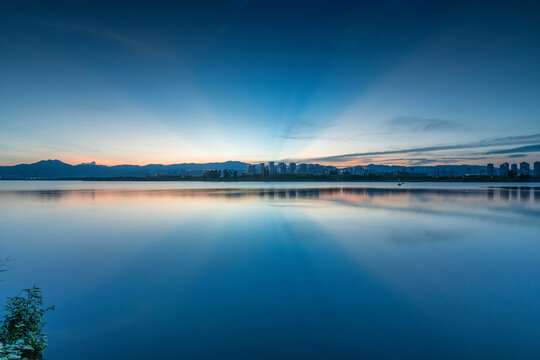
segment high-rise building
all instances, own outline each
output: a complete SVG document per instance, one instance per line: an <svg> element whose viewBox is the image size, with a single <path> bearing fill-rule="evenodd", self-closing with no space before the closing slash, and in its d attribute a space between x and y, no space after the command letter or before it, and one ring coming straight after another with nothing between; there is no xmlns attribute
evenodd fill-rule
<svg viewBox="0 0 540 360"><path fill-rule="evenodd" d="M315 170L317 175L325 175L326 173L326 167L324 165L316 164L315 166Z"/></svg>
<svg viewBox="0 0 540 360"><path fill-rule="evenodd" d="M278 169L277 169L279 174L285 174L286 172L286 164L282 162L281 161L278 165Z"/></svg>
<svg viewBox="0 0 540 360"><path fill-rule="evenodd" d="M494 176L494 167L493 163L488 163L487 166L487 175L490 176Z"/></svg>
<svg viewBox="0 0 540 360"><path fill-rule="evenodd" d="M511 170L514 174L518 174L518 168L517 163L516 165L515 163L511 165Z"/></svg>
<svg viewBox="0 0 540 360"><path fill-rule="evenodd" d="M300 164L298 169L298 173L302 174L306 174L308 170L308 165L304 163L302 164Z"/></svg>
<svg viewBox="0 0 540 360"><path fill-rule="evenodd" d="M273 161L271 161L268 164L268 168L270 176L271 175L275 174L275 166Z"/></svg>
<svg viewBox="0 0 540 360"><path fill-rule="evenodd" d="M262 175L266 174L265 173L265 165L264 163L260 163L259 166L259 173Z"/></svg>
<svg viewBox="0 0 540 360"><path fill-rule="evenodd" d="M293 174L296 173L297 168L296 163L290 163L289 166L289 172Z"/></svg>
<svg viewBox="0 0 540 360"><path fill-rule="evenodd" d="M356 175L363 175L365 170L363 166L355 166L353 169L353 174Z"/></svg>
<svg viewBox="0 0 540 360"><path fill-rule="evenodd" d="M338 169L336 167L332 166L327 166L326 169L328 174L337 173ZM365 167L364 169L364 173L366 171Z"/></svg>
<svg viewBox="0 0 540 360"><path fill-rule="evenodd" d="M248 165L248 175L255 175L256 172L255 165L249 164Z"/></svg>
<svg viewBox="0 0 540 360"><path fill-rule="evenodd" d="M534 175L536 176L540 176L540 163L539 161L535 161L537 162L534 162Z"/></svg>
<svg viewBox="0 0 540 360"><path fill-rule="evenodd" d="M508 174L509 170L509 164L506 162L500 165L500 176L504 176Z"/></svg>
<svg viewBox="0 0 540 360"><path fill-rule="evenodd" d="M525 162L521 162L520 165L520 174L523 175L529 175L530 171L530 167L529 163Z"/></svg>

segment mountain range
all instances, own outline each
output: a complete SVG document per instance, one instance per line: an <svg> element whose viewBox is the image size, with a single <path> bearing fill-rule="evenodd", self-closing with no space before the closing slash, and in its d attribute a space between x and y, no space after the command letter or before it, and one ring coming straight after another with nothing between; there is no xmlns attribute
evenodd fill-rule
<svg viewBox="0 0 540 360"><path fill-rule="evenodd" d="M121 177L144 177L158 175L185 175L200 176L210 170L231 170L241 172L247 169L248 163L234 161L207 163L187 163L167 165L157 164L151 164L142 166L136 165L117 165L113 166L99 165L94 162L75 165L68 164L58 160L43 160L30 164L22 164L10 166L0 166L0 179L51 179L74 178L98 178ZM388 165L378 165L370 164L365 167L371 173L390 173L398 171L404 171L431 176L462 176L468 174L486 174L486 167L479 165L454 165L420 166L411 167ZM498 169L494 170L498 173Z"/></svg>
<svg viewBox="0 0 540 360"><path fill-rule="evenodd" d="M232 161L200 164L196 163L187 163L167 165L157 164L151 164L142 166L136 165L118 165L112 166L98 165L94 162L75 165L68 164L58 160L43 160L38 162L30 164L22 164L11 166L0 166L0 178L5 179L28 179L32 178L41 179L84 178L128 177L143 177L155 175L201 175L208 170L222 170L227 169L240 171L247 169L247 163Z"/></svg>

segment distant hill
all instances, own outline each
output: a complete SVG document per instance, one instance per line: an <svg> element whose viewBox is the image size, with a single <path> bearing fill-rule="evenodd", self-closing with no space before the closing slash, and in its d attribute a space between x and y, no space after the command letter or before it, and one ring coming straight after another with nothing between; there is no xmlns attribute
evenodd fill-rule
<svg viewBox="0 0 540 360"><path fill-rule="evenodd" d="M208 170L222 170L227 169L239 171L247 169L247 164L242 162L233 161L197 164L199 163L186 163L169 165L155 164L151 164L142 166L134 165L119 165L115 166L97 165L94 162L75 165L71 165L58 160L44 160L30 164L22 164L11 166L0 166L0 177L4 179L28 179L32 178L41 179L84 178L125 177L143 177L155 175L201 175Z"/></svg>
<svg viewBox="0 0 540 360"><path fill-rule="evenodd" d="M208 163L187 163L167 165L157 164L151 164L142 166L134 165L120 165L114 166L98 165L94 162L75 165L71 165L58 160L44 160L31 164L22 164L11 166L0 166L0 179L51 179L74 178L97 178L120 177L143 177L159 175L185 175L200 176L210 170L222 170L227 169L240 172L247 169L248 164L243 162L235 161ZM380 165L371 164L364 167L370 172L381 174L386 173L407 172L411 174L434 176L486 175L486 167L479 165L447 165L425 166L412 166ZM497 167L494 174L499 174Z"/></svg>

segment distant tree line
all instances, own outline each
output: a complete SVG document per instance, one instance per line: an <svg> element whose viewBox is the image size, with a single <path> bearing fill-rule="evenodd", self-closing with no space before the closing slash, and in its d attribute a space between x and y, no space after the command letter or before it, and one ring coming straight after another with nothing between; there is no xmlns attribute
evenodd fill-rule
<svg viewBox="0 0 540 360"><path fill-rule="evenodd" d="M341 173L333 171L326 175L306 174L270 174L266 171L264 175L260 174L251 175L241 174L233 170L208 170L201 176L171 175L162 175L142 177L120 177L98 178L70 178L74 180L103 181L258 181L267 182L271 181L282 182L300 182L313 181L336 182L375 181L388 182L395 181L424 182L525 182L540 182L540 177L531 175L520 175L510 172L504 176L476 175L450 176L452 175L435 176L405 172L385 173L384 174L378 173L358 175L351 174L348 170Z"/></svg>

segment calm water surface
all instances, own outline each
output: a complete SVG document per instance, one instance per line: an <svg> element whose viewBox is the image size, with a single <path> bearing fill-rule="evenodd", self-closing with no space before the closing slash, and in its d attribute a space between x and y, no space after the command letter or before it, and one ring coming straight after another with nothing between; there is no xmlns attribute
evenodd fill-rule
<svg viewBox="0 0 540 360"><path fill-rule="evenodd" d="M0 294L2 299L36 283L43 288L46 301L58 309L48 315L47 331L50 341L46 359L361 359L540 359L540 186L532 184L408 184L399 188L393 183L268 183L28 182L0 181L0 255L13 257L10 271L1 275Z"/></svg>

